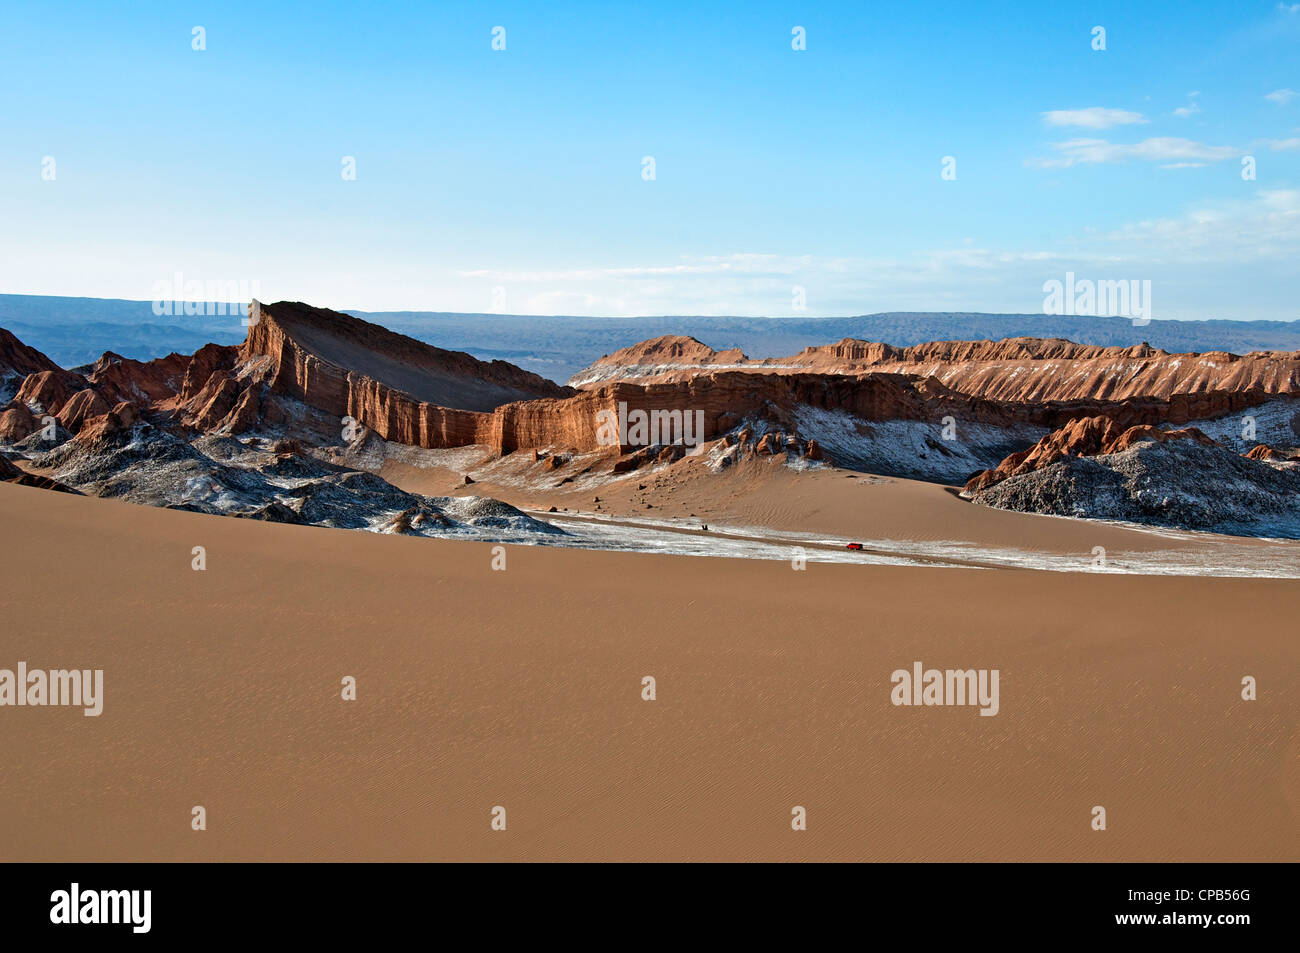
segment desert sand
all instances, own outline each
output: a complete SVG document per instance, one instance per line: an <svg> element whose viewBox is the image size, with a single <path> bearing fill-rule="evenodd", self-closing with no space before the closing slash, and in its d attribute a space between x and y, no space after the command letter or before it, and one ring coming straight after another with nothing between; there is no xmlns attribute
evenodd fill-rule
<svg viewBox="0 0 1300 953"><path fill-rule="evenodd" d="M68 708L0 708L0 855L9 860L805 860L1294 861L1300 858L1300 671L1294 625L1300 605L1300 582L813 564L800 573L784 563L508 546L506 571L493 571L491 545L271 524L151 508L0 484L1 666L103 668L106 700L97 719ZM889 676L917 661L939 668L998 668L1000 713L982 718L974 707L894 707ZM1002 516L955 502L952 518ZM207 831L191 831L192 806L207 809ZM1244 675L1258 679L1258 700L1241 700ZM807 808L807 831L791 830L793 806ZM343 676L357 678L357 700L341 699ZM1093 806L1107 808L1107 830L1091 829ZM193 546L206 547L207 570L191 569ZM491 830L493 807L506 807L507 830ZM657 679L657 700L641 700L645 675Z"/></svg>
<svg viewBox="0 0 1300 953"><path fill-rule="evenodd" d="M826 468L795 471L778 458L750 458L720 477L695 460L650 472L635 472L591 490L541 489L536 482L526 486L483 479L465 487L461 472L443 466L418 467L393 459L386 460L380 472L387 481L409 492L431 495L477 495L493 497L542 515L552 504L571 513L591 513L624 518L679 519L694 517L703 523L758 527L790 533L920 541L960 540L982 547L1008 547L1078 556L1085 569L1097 545L1113 554L1204 549L1207 544L1228 547L1240 554L1256 553L1263 563L1284 552L1290 559L1300 552L1300 542L1203 534L1160 533L1130 525L1091 520L1069 519L976 506L957 496L958 488L930 482Z"/></svg>

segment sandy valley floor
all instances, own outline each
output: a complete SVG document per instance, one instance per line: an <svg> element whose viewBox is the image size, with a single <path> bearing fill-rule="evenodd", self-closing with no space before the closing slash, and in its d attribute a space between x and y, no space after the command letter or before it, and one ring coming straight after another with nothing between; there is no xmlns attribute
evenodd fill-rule
<svg viewBox="0 0 1300 953"><path fill-rule="evenodd" d="M261 523L140 507L0 484L0 667L103 668L106 699L98 719L67 708L0 707L0 855L9 860L736 859L805 860L1300 860L1300 647L1300 582L818 564L798 573L786 563L508 546L506 571L493 571L491 546ZM971 707L893 707L889 674L918 660L936 667L1000 670L1000 714L983 718ZM936 500L924 509L939 539L964 517L1014 541L1043 522ZM770 523L844 524L852 502L791 488ZM1089 548L1124 530L1081 524L1023 545ZM919 525L904 492L876 518ZM192 806L207 808L208 830L190 830ZM791 831L792 806L807 808L808 830ZM1258 701L1240 699L1244 675L1258 679ZM1106 807L1108 830L1090 829L1093 805ZM341 678L357 678L357 701L340 699ZM207 571L191 570L192 547L206 547ZM657 678L657 700L640 699L644 675ZM507 830L491 830L491 810L506 807Z"/></svg>

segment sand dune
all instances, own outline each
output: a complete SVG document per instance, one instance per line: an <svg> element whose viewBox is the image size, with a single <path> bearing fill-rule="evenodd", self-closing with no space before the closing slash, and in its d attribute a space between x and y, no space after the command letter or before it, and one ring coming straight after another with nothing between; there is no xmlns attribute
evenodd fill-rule
<svg viewBox="0 0 1300 953"><path fill-rule="evenodd" d="M0 485L2 667L103 667L106 699L100 718L58 708L0 708L0 842L12 860L584 859L1151 860L1300 860L1300 738L1295 731L1300 670L1293 630L1300 599L1297 582L822 565L798 573L782 563L509 547L505 572L491 570L491 546L229 520ZM893 707L889 675L918 661L934 666L1000 670L1000 713L981 718L973 707ZM1242 675L1258 678L1259 700L1240 700ZM190 830L191 806L207 808L208 831ZM808 831L791 831L792 806L808 808ZM342 676L358 678L358 700L340 700ZM1107 807L1108 830L1090 829L1092 806ZM658 700L641 701L642 676L657 678ZM490 830L491 809L507 808L507 831ZM191 570L192 547L206 547L207 571Z"/></svg>
<svg viewBox="0 0 1300 953"><path fill-rule="evenodd" d="M641 472L580 490L564 486L545 491L537 485L491 479L467 457L457 463L479 481L464 487L460 470L444 467L417 467L393 458L383 461L383 478L409 492L433 495L468 494L491 496L543 514L549 508L627 519L687 520L715 527L760 527L776 533L847 539L897 541L899 551L921 552L950 543L972 551L1000 549L1024 554L1028 562L1041 555L1058 564L1076 558L1079 569L1091 568L1096 546L1105 549L1108 561L1119 567L1129 558L1140 564L1156 559L1215 569L1300 574L1300 542L1158 530L1149 527L1029 514L973 505L957 496L955 488L920 481L827 469L794 470L778 458L749 459L720 475L692 460L650 472ZM955 546L947 555L959 556Z"/></svg>

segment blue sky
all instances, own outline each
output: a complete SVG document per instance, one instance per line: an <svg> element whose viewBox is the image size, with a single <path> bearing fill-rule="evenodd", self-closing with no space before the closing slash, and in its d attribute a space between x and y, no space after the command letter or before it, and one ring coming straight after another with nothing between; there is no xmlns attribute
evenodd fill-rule
<svg viewBox="0 0 1300 953"><path fill-rule="evenodd" d="M1151 280L1154 318L1300 318L1300 3L1216 3L776 4L450 4L56 3L0 5L0 291L151 299L160 280L247 281L265 301L292 298L338 308L585 314L854 314L888 310L1040 311L1045 281L1065 277ZM791 49L793 27L804 27L807 50ZM1255 157L1256 179L1243 180L1241 158ZM493 27L505 27L505 51L492 50ZM356 180L342 178L343 156L355 157ZM1106 50L1093 50L1093 27L1105 27ZM205 29L206 50L192 49L193 27ZM943 157L955 158L955 179L941 178ZM644 156L654 157L654 180L643 178ZM806 312L797 311L794 287L804 288Z"/></svg>

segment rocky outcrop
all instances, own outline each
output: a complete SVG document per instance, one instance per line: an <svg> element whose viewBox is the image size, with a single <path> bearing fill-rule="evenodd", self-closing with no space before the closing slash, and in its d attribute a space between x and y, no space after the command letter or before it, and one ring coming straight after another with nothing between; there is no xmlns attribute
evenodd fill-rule
<svg viewBox="0 0 1300 953"><path fill-rule="evenodd" d="M947 414L994 424L1014 424L1017 416L995 403L965 398L931 382L898 375L874 374L851 376L793 375L755 375L722 370L676 382L643 386L619 381L590 389L564 401L536 401L499 408L490 422L480 422L480 439L504 453L523 448L562 445L588 452L606 446L600 439L601 420L629 419L642 411L650 422L647 445L674 443L673 432L681 434L688 415L703 422L699 433L690 434L696 442L715 439L733 428L739 419L767 419L794 434L796 411L809 407L846 413L864 421L896 420L939 421ZM635 443L622 443L623 451L636 449Z"/></svg>
<svg viewBox="0 0 1300 953"><path fill-rule="evenodd" d="M59 481L46 476L34 474L24 474L10 482L19 485L77 495L83 495L80 491Z"/></svg>
<svg viewBox="0 0 1300 953"><path fill-rule="evenodd" d="M194 360L193 356L174 353L165 357L145 362L125 358L111 352L107 352L87 370L86 376L89 383L97 389L110 404L130 402L144 408L152 403L166 400L177 395L188 368Z"/></svg>
<svg viewBox="0 0 1300 953"><path fill-rule="evenodd" d="M182 414L183 424L203 432L209 432L219 428L234 408L236 403L246 386L229 373L220 370L212 372L202 387L188 399Z"/></svg>
<svg viewBox="0 0 1300 953"><path fill-rule="evenodd" d="M232 433L243 433L254 429L260 417L260 388L256 386L249 386L239 396L230 412L217 429L224 429Z"/></svg>
<svg viewBox="0 0 1300 953"><path fill-rule="evenodd" d="M216 374L233 372L238 356L239 348L208 344L196 351L186 366L181 378L178 396L183 400L191 400L205 388Z"/></svg>
<svg viewBox="0 0 1300 953"><path fill-rule="evenodd" d="M0 412L0 439L9 442L16 442L25 439L38 428L37 419L25 405L15 403Z"/></svg>
<svg viewBox="0 0 1300 953"><path fill-rule="evenodd" d="M19 468L2 456L0 456L0 482L4 482L67 493L81 495L78 491L58 481L46 476L31 474Z"/></svg>
<svg viewBox="0 0 1300 953"><path fill-rule="evenodd" d="M240 349L207 345L191 356L175 354L143 363L109 352L79 373L58 369L9 335L6 340L14 366L26 372L13 404L0 415L0 439L22 440L37 427L32 410L59 415L59 422L74 434L94 420L92 438L116 427L110 409L126 403L160 423L199 432L242 433L262 424L264 394L295 399L336 419L349 416L388 439L417 446L440 447L491 441L491 434L502 427L489 413L499 406L523 399L564 397L574 392L501 361L483 362L462 353L436 348L348 316L298 304L262 305L259 320ZM270 416L279 424L293 415L276 406Z"/></svg>
<svg viewBox="0 0 1300 953"><path fill-rule="evenodd" d="M681 335L667 335L644 341L602 357L594 364L614 366L636 365L647 366L670 364L712 364L721 363L728 359L746 360L745 356L737 350L725 352L717 352L693 337Z"/></svg>
<svg viewBox="0 0 1300 953"><path fill-rule="evenodd" d="M38 413L57 414L61 407L77 393L89 387L89 382L82 376L73 372L61 370L46 370L29 375L23 382L14 399L15 403L24 404Z"/></svg>
<svg viewBox="0 0 1300 953"><path fill-rule="evenodd" d="M613 380L659 379L664 380L676 379L675 371L759 363L750 361L739 349L734 349L718 352L692 337L680 335L666 335L644 341L602 357L570 380L571 386L582 386Z"/></svg>
<svg viewBox="0 0 1300 953"><path fill-rule="evenodd" d="M899 360L879 362L882 367L908 368L914 373L930 375L962 393L1005 401L1116 401L1151 399L1170 400L1181 395L1257 392L1274 395L1300 392L1300 353L1256 352L1243 356L1219 352L1172 354L1142 344L1127 348L1083 346L1067 341L1020 338L997 342L938 342L905 349Z"/></svg>
<svg viewBox="0 0 1300 953"><path fill-rule="evenodd" d="M347 408L366 399L383 401L388 391L406 395L415 402L457 409L485 412L506 403L523 399L566 396L571 391L503 361L482 362L467 354L440 349L351 316L294 302L260 306L260 317L238 352L241 360L268 358L272 367L267 379L273 393L289 394L325 411L347 413ZM357 391L368 391L364 398Z"/></svg>
<svg viewBox="0 0 1300 953"><path fill-rule="evenodd" d="M166 418L176 417L183 426L198 423L198 430L217 425L236 403L239 387L220 416L212 420L211 394L203 395L203 386L216 375L230 375L237 352L235 348L207 345L192 356L176 354L148 362L134 361L108 351L93 364L71 371L49 366L46 359L5 332L0 332L0 348L14 367L34 367L14 389L12 401L0 412L0 439L15 442L23 439L43 425L40 418L48 414L56 418L59 426L75 434L89 422L109 414L117 405L130 404L136 413L148 411ZM197 411L186 406L186 401L197 401Z"/></svg>
<svg viewBox="0 0 1300 953"><path fill-rule="evenodd" d="M975 503L1024 512L1132 522L1245 535L1300 537L1300 470L1271 466L1212 443L1207 445L1194 439L1144 440L1116 453L1061 459L1043 468L1012 476L972 495Z"/></svg>
<svg viewBox="0 0 1300 953"><path fill-rule="evenodd" d="M115 441L118 436L129 431L139 421L139 414L135 406L128 402L121 402L106 414L87 420L75 438L80 444L90 447L98 447Z"/></svg>
<svg viewBox="0 0 1300 953"><path fill-rule="evenodd" d="M933 377L951 390L970 396L1005 402L1117 402L1127 400L1171 400L1180 395L1259 393L1265 395L1300 393L1300 352L1255 352L1242 356L1221 352L1170 354L1143 343L1129 347L1104 347L1075 344L1064 339L1019 338L991 341L941 341L900 348L880 343L846 339L831 345L807 348L793 357L751 361L731 351L721 355L697 341L688 349L676 338L657 338L602 358L570 380L574 385L589 386L612 380L666 382L708 372L721 362L752 373L789 373L856 374L878 372Z"/></svg>
<svg viewBox="0 0 1300 953"><path fill-rule="evenodd" d="M513 401L567 396L572 391L502 361L483 362L463 353L437 348L350 316L297 303L284 302L260 306L260 316L234 358L235 370L226 371L222 354L204 356L212 371L201 387L193 389L199 374L191 374L185 389L195 391L187 403L187 423L203 429L220 428L235 433L256 427L263 409L260 386L264 383L270 398L290 397L339 420L347 416L388 440L428 448L491 442L492 411Z"/></svg>
<svg viewBox="0 0 1300 953"><path fill-rule="evenodd" d="M23 343L9 331L0 327L0 378L9 377L24 377L44 371L60 371L59 367L43 353Z"/></svg>
<svg viewBox="0 0 1300 953"><path fill-rule="evenodd" d="M88 419L110 413L111 407L101 394L96 389L88 388L76 393L61 406L56 416L60 425L74 434L79 431Z"/></svg>
<svg viewBox="0 0 1300 953"><path fill-rule="evenodd" d="M384 524L381 531L389 533L406 535L433 528L450 528L454 525L446 516L428 503L422 503L405 510L393 517Z"/></svg>
<svg viewBox="0 0 1300 953"><path fill-rule="evenodd" d="M301 525L303 521L298 513L278 501L273 501L262 506L231 514L236 517L266 522L271 522L295 525Z"/></svg>
<svg viewBox="0 0 1300 953"><path fill-rule="evenodd" d="M1292 455L1264 444L1258 444L1244 455L1249 459L1268 462L1292 462Z"/></svg>
<svg viewBox="0 0 1300 953"><path fill-rule="evenodd" d="M1168 430L1148 425L1127 426L1110 417L1095 416L1075 420L1045 436L1027 450L1008 456L999 466L976 475L965 485L964 492L970 494L977 493L1006 479L1047 467L1064 458L1105 454L1121 452L1142 441L1192 440L1203 445L1214 445L1214 441L1196 428Z"/></svg>

